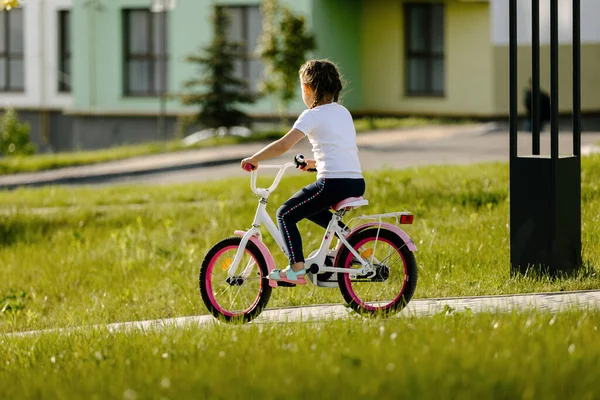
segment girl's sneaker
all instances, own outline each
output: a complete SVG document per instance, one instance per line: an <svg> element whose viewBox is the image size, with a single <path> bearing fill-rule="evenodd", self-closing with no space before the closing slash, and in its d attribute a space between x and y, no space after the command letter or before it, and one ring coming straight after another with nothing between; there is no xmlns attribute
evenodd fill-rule
<svg viewBox="0 0 600 400"><path fill-rule="evenodd" d="M306 269L298 270L300 271L295 271L289 266L282 270L274 269L269 273L268 278L272 280L277 281L285 282L295 284L302 284L300 285L306 284L306 280L305 280L304 276L307 272ZM285 272L285 276L280 275Z"/></svg>

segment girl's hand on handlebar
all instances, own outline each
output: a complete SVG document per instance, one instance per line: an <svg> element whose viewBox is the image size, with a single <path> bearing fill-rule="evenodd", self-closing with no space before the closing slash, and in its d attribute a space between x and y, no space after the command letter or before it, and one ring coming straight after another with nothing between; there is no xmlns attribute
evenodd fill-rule
<svg viewBox="0 0 600 400"><path fill-rule="evenodd" d="M249 172L256 169L258 166L258 162L257 162L252 158L254 157L248 157L250 158L246 158L241 161L241 168L244 170Z"/></svg>
<svg viewBox="0 0 600 400"><path fill-rule="evenodd" d="M305 159L305 165L299 167L299 169L305 172L312 172L316 171L316 160L312 159Z"/></svg>

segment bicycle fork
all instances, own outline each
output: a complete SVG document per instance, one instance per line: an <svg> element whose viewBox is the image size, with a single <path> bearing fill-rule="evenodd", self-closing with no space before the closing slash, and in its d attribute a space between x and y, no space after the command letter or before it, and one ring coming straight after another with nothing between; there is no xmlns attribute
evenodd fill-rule
<svg viewBox="0 0 600 400"><path fill-rule="evenodd" d="M228 277L232 277L236 275L235 274L241 261L248 242L249 242L251 237L255 236L260 237L260 229L256 227L253 227L244 234L242 238L233 260L231 264L228 269ZM255 261L251 258L242 272L241 277L246 279L250 275L254 262Z"/></svg>

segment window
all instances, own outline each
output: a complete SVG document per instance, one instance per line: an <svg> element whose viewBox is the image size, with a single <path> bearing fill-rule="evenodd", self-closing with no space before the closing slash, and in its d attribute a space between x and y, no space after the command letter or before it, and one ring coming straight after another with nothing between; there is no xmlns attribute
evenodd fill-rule
<svg viewBox="0 0 600 400"><path fill-rule="evenodd" d="M70 34L71 30L70 19L70 10L62 10L58 12L58 67L58 92L71 92L71 38Z"/></svg>
<svg viewBox="0 0 600 400"><path fill-rule="evenodd" d="M20 8L16 8L9 11L0 12L0 91L9 91L20 92L24 91L24 31L23 10Z"/></svg>
<svg viewBox="0 0 600 400"><path fill-rule="evenodd" d="M168 41L166 35L168 31L167 15L163 13L153 13L146 9L124 10L125 55L124 70L124 91L126 95L139 96L157 96L168 89Z"/></svg>
<svg viewBox="0 0 600 400"><path fill-rule="evenodd" d="M263 65L258 56L254 54L258 41L262 33L262 18L259 6L222 6L227 12L230 19L230 25L227 32L227 39L232 42L240 43L245 57L244 59L236 62L235 69L237 77L247 80L250 91L254 93L257 91L257 85L261 77L263 69Z"/></svg>
<svg viewBox="0 0 600 400"><path fill-rule="evenodd" d="M445 83L444 74L444 5L440 4L405 4L406 49L406 91L408 95L427 96L443 96Z"/></svg>

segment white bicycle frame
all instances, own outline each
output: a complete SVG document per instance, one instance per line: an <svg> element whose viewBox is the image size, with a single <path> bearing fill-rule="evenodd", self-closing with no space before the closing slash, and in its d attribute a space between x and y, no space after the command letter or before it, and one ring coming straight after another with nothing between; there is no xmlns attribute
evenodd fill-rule
<svg viewBox="0 0 600 400"><path fill-rule="evenodd" d="M338 213L333 213L318 251L312 256L305 259L305 264L309 267L315 263L319 268L319 272L349 273L352 279L360 275L371 276L375 274L372 264L364 259L347 241L339 224L341 217ZM257 168L251 172L251 190L261 198L251 227L243 236L235 256L228 270L228 277L234 277L248 242L253 236L262 241L261 229L262 223L284 254L288 257L288 253L281 233L269 215L266 210L269 195L275 190L287 169L295 166L295 162L289 162L283 165L259 165L257 169L280 169L272 184L269 188L256 188ZM349 250L360 264L361 268L338 268L325 266L325 260L336 233L338 238ZM250 275L254 262L250 260L240 276L246 279Z"/></svg>

